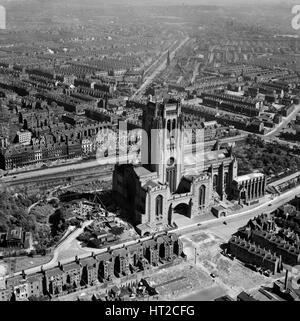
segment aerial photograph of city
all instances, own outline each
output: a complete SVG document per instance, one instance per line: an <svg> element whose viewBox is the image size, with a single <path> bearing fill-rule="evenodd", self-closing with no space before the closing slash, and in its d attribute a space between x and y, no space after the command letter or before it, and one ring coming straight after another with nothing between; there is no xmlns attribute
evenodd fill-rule
<svg viewBox="0 0 300 321"><path fill-rule="evenodd" d="M193 306L199 301L300 301L300 0L63 0L0 0L0 301L73 301L106 302L108 309L102 314L136 318L145 315L194 315ZM163 310L163 301L168 302L169 310ZM148 305L152 305L149 311L139 309Z"/></svg>

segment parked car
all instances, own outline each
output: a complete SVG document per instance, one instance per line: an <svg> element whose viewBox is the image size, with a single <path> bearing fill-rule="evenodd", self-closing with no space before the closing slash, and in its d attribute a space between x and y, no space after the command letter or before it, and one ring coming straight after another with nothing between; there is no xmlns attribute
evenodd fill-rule
<svg viewBox="0 0 300 321"><path fill-rule="evenodd" d="M263 273L263 269L260 267L259 267L255 270L261 274Z"/></svg>
<svg viewBox="0 0 300 321"><path fill-rule="evenodd" d="M246 263L245 266L246 267L252 270L253 271L258 272L259 271L259 267L258 269L255 265L248 263Z"/></svg>

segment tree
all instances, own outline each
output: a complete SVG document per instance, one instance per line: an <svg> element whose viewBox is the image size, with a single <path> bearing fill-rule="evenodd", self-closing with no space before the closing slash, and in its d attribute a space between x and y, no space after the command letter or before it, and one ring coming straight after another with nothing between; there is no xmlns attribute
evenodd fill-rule
<svg viewBox="0 0 300 321"><path fill-rule="evenodd" d="M61 232L66 228L65 219L65 213L63 209L62 208L58 208L51 216L50 215L49 222L51 225L52 236L56 236L57 234Z"/></svg>
<svg viewBox="0 0 300 321"><path fill-rule="evenodd" d="M121 235L123 233L124 229L124 227L112 227L111 229L111 233L115 235Z"/></svg>

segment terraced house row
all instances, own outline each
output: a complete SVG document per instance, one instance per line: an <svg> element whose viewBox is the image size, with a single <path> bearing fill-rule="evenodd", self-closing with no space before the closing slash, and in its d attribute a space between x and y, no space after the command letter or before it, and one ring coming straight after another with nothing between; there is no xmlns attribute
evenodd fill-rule
<svg viewBox="0 0 300 321"><path fill-rule="evenodd" d="M276 274L282 270L282 259L275 254L268 250L267 250L260 246L250 242L242 238L237 236L233 236L229 241L229 250L232 255L239 260L247 264L252 264L260 267L265 270L269 270L272 274Z"/></svg>
<svg viewBox="0 0 300 321"><path fill-rule="evenodd" d="M204 93L200 96L203 100L203 104L215 108L219 108L219 109L248 116L258 116L262 107L262 101L258 101L258 100L247 97L240 97L232 95L221 93L214 93L212 94L208 93Z"/></svg>
<svg viewBox="0 0 300 321"><path fill-rule="evenodd" d="M53 297L65 294L71 291L75 291L83 287L92 286L101 283L106 284L113 283L114 278L120 278L132 275L140 271L145 271L151 268L178 261L185 259L182 241L174 234L163 234L152 237L145 238L137 243L124 247L111 250L108 248L106 252L81 259L76 256L75 261L65 264L58 263L56 267L46 270L42 268L40 272L34 274L26 275L24 271L19 275L5 279L3 288L0 287L0 301L8 301L14 298L17 300L28 300L29 297L39 297L45 295Z"/></svg>

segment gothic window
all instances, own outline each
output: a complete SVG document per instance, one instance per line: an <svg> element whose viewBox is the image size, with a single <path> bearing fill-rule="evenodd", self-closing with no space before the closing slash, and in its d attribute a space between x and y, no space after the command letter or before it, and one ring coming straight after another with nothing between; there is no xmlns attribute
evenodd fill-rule
<svg viewBox="0 0 300 321"><path fill-rule="evenodd" d="M163 211L163 199L162 195L158 195L156 198L156 217L158 217L162 215Z"/></svg>
<svg viewBox="0 0 300 321"><path fill-rule="evenodd" d="M172 126L172 130L175 130L176 126L176 119L173 119Z"/></svg>
<svg viewBox="0 0 300 321"><path fill-rule="evenodd" d="M201 206L205 205L205 197L206 189L205 185L202 185L199 190L199 206Z"/></svg>
<svg viewBox="0 0 300 321"><path fill-rule="evenodd" d="M171 130L171 120L168 120L167 123L167 129L169 133Z"/></svg>
<svg viewBox="0 0 300 321"><path fill-rule="evenodd" d="M228 172L226 172L224 177L224 181L225 189L228 189L229 187L229 176Z"/></svg>
<svg viewBox="0 0 300 321"><path fill-rule="evenodd" d="M218 175L214 175L213 178L213 188L216 189L218 184Z"/></svg>

